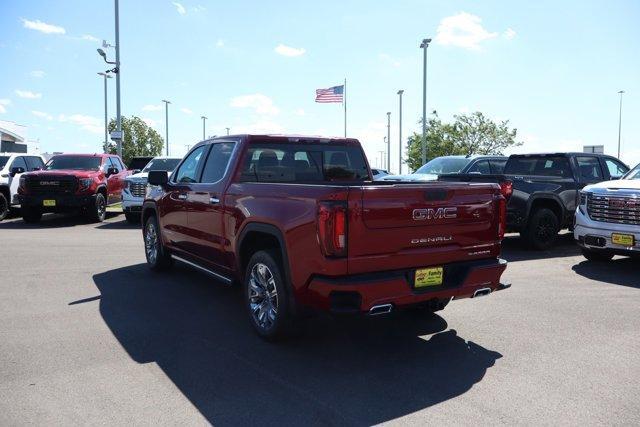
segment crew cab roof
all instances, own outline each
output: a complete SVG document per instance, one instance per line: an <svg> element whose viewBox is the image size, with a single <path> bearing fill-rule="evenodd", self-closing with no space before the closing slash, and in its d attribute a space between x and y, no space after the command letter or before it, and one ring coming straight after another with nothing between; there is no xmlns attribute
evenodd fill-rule
<svg viewBox="0 0 640 427"><path fill-rule="evenodd" d="M589 155L587 156L606 157L614 157L606 154L598 153L571 152L549 152L547 153L537 153L517 154L513 154L509 157L517 157L521 158L530 157L539 157L564 156L568 157L575 156L582 156Z"/></svg>
<svg viewBox="0 0 640 427"><path fill-rule="evenodd" d="M250 143L254 142L269 143L290 143L294 144L307 143L335 143L359 145L359 141L355 138L333 137L328 137L313 135L314 136L291 134L235 134L237 135L218 136L206 141L201 141L201 143L206 143L215 140L236 139L240 138Z"/></svg>

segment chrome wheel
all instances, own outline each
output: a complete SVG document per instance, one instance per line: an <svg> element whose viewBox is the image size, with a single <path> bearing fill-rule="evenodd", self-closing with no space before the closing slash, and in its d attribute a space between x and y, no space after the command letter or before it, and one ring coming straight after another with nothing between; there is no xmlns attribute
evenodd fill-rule
<svg viewBox="0 0 640 427"><path fill-rule="evenodd" d="M106 212L106 203L104 199L105 198L99 198L97 204L97 214L98 218L102 218L105 216Z"/></svg>
<svg viewBox="0 0 640 427"><path fill-rule="evenodd" d="M278 311L278 295L274 276L270 269L263 263L256 263L252 268L250 273L248 294L249 298L249 306L252 317L255 323L263 330L270 330L274 325Z"/></svg>
<svg viewBox="0 0 640 427"><path fill-rule="evenodd" d="M151 264L155 264L157 259L158 253L158 238L154 223L151 219L147 224L145 231L145 250L148 262Z"/></svg>

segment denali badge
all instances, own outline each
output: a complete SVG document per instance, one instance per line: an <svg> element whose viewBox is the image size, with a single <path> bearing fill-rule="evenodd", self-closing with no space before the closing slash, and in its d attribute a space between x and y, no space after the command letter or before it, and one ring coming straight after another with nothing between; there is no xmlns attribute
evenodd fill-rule
<svg viewBox="0 0 640 427"><path fill-rule="evenodd" d="M448 242L453 240L453 236L437 236L433 237L429 237L416 239L411 239L411 244L433 243L439 243Z"/></svg>
<svg viewBox="0 0 640 427"><path fill-rule="evenodd" d="M452 219L457 218L457 207L448 207L446 208L440 208L434 209L430 208L426 209L413 209L413 219L418 221L420 220L443 219Z"/></svg>

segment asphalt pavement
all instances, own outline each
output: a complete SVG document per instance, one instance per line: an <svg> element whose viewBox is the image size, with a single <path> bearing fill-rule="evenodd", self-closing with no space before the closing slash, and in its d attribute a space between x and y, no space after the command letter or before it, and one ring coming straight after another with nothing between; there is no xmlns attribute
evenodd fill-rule
<svg viewBox="0 0 640 427"><path fill-rule="evenodd" d="M368 425L382 423L419 425L640 425L640 261L620 258L605 264L586 262L566 233L554 250L539 252L524 250L515 235L505 239L504 256L510 262L504 278L513 288L486 297L452 302L445 310L431 315L393 315L386 318L339 320L321 316L310 321L302 337L277 345L263 342L253 334L242 307L240 291L215 282L210 277L179 264L168 274L154 274L145 267L141 231L125 222L123 215L112 215L103 224L87 224L77 218L47 215L39 225L25 225L18 217L0 223L0 240L3 250L0 260L0 425L134 424L241 425Z"/></svg>

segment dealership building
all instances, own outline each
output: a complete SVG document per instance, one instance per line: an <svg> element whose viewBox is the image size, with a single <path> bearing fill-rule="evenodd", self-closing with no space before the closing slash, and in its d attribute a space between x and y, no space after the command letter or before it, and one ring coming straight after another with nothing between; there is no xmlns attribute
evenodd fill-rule
<svg viewBox="0 0 640 427"><path fill-rule="evenodd" d="M26 136L27 132L27 127L10 121L4 121L0 120L0 152L23 153L29 153L38 154L40 150L38 141L28 141Z"/></svg>

